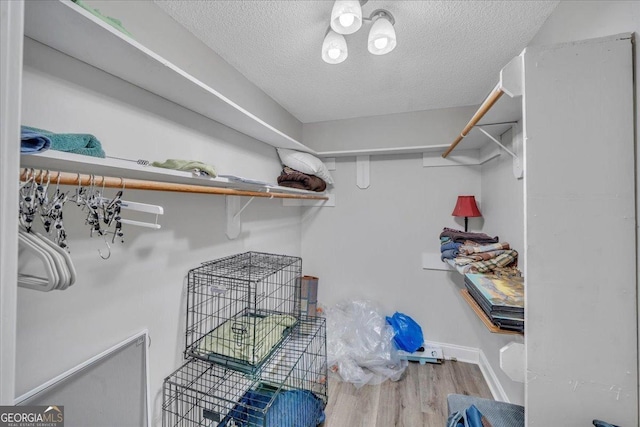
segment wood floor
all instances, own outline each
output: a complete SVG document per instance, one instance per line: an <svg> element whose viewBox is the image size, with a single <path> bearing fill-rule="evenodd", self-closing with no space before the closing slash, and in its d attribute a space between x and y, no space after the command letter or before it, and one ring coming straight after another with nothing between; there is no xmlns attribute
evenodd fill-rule
<svg viewBox="0 0 640 427"><path fill-rule="evenodd" d="M329 388L329 400L325 411L326 420L322 427L424 427L444 427L447 419L446 396L451 393L466 394L488 398L492 398L490 391L477 365L446 360L442 365L410 363L402 379L397 382L388 381L376 386L365 386L357 390L352 384L339 381L330 377Z"/></svg>

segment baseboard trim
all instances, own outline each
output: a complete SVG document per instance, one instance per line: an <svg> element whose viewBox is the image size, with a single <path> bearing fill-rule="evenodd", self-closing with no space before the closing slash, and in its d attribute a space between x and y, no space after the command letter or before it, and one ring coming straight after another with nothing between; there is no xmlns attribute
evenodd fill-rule
<svg viewBox="0 0 640 427"><path fill-rule="evenodd" d="M437 346L442 348L445 360L455 360L467 363L472 363L478 365L486 381L494 399L498 401L510 402L495 372L489 363L485 355L480 349L452 344L428 341L424 344Z"/></svg>
<svg viewBox="0 0 640 427"><path fill-rule="evenodd" d="M495 372L489 363L483 351L479 349L479 361L478 365L484 377L495 400L504 402L511 403Z"/></svg>
<svg viewBox="0 0 640 427"><path fill-rule="evenodd" d="M429 341L425 342L426 345L433 345L442 348L444 356L446 360L455 360L468 363L479 364L479 354L480 350L476 348L469 347L452 344Z"/></svg>

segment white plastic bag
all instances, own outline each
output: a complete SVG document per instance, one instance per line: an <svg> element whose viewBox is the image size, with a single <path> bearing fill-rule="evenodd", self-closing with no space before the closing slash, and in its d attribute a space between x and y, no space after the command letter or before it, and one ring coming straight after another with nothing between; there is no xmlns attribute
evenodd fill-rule
<svg viewBox="0 0 640 427"><path fill-rule="evenodd" d="M393 343L394 329L388 325L376 306L371 301L352 301L339 304L334 307L323 309L327 322L327 357L330 370L343 380L352 383L358 388L366 384L379 384L388 379L395 381L399 380L408 364L407 360L401 360Z"/></svg>

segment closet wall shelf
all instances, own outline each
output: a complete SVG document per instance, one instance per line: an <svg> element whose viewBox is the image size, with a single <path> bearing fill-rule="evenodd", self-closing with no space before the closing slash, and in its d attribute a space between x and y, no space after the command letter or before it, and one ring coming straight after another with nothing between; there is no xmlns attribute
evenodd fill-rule
<svg viewBox="0 0 640 427"><path fill-rule="evenodd" d="M219 92L139 43L103 22L82 8L69 1L47 1L25 2L25 35L37 41L184 107L275 147L280 147L314 153L311 149L253 114L249 111L226 97Z"/></svg>
<svg viewBox="0 0 640 427"><path fill-rule="evenodd" d="M460 292L463 298L468 304L485 326L490 332L498 334L517 335L525 335L520 332L502 329L494 325L484 312L481 307L477 304L473 298L466 289L461 289Z"/></svg>
<svg viewBox="0 0 640 427"><path fill-rule="evenodd" d="M188 184L181 184L169 182L150 181L127 178L64 172L27 168L21 168L20 173L20 180L24 181L33 174L36 180L42 179L63 185L78 185L87 186L93 183L96 187L117 188L136 190L148 190L206 194L272 198L281 198L323 200L328 200L327 196L323 195L283 193L277 190L271 191L253 191Z"/></svg>
<svg viewBox="0 0 640 427"><path fill-rule="evenodd" d="M89 184L92 174L96 179L96 184L102 185L102 177L105 177L105 187L123 187L130 189L182 192L257 197L320 200L328 200L327 194L289 188L232 181L226 178L211 178L193 177L193 173L140 165L135 162L108 158L104 159L50 150L39 154L21 156L21 168L35 168L37 173L50 171L51 182L57 182L57 172L62 171L60 184L77 185L79 173L83 184ZM26 169L22 169L21 176L23 176Z"/></svg>

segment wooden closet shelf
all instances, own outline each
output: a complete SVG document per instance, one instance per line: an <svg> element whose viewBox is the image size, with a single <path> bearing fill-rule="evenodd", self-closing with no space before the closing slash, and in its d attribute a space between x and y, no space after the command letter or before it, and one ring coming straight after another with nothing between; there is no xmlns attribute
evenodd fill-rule
<svg viewBox="0 0 640 427"><path fill-rule="evenodd" d="M98 187L177 192L223 195L289 199L328 200L327 195L295 194L280 192L275 188L273 189L265 187L266 191L256 191L227 188L213 187L201 185L174 183L115 177L64 172L51 172L46 170L27 168L22 168L20 172L20 180L25 182L30 176L34 176L36 180L45 179L53 183L67 185L89 185L93 184Z"/></svg>
<svg viewBox="0 0 640 427"><path fill-rule="evenodd" d="M524 335L524 333L508 330L502 329L493 324L489 318L479 306L470 294L467 289L461 289L460 292L465 301L466 301L490 332L494 333L503 334L520 335Z"/></svg>

